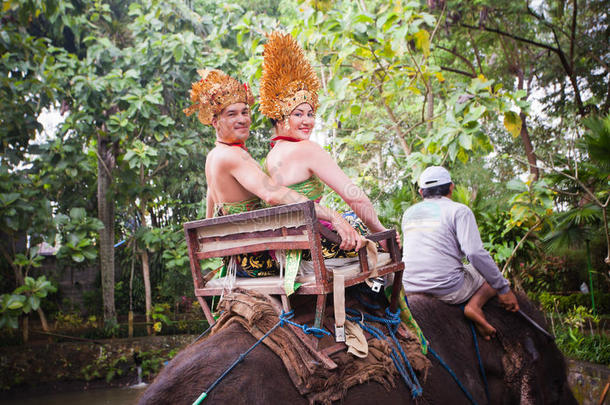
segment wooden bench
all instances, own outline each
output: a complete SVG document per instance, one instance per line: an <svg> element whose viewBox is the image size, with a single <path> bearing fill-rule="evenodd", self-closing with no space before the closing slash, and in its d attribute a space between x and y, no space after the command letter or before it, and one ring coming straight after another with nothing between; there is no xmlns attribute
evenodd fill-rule
<svg viewBox="0 0 610 405"><path fill-rule="evenodd" d="M218 283L206 283L201 269L200 260L268 250L280 250L307 249L311 251L313 270L313 279L302 284L296 291L296 295L317 295L314 326L320 328L323 324L327 295L333 292L333 273L327 269L322 255L321 236L339 243L340 239L336 233L321 225L316 217L313 201L287 205L185 223L184 226L196 296L211 326L215 321L205 297L222 295L224 287ZM402 284L402 272L404 268L396 241L396 230L389 230L366 236L370 240L376 242L386 240L389 248L389 257L374 269L370 269L366 249L360 249L358 258L359 267L345 276L344 286L349 287L363 282L375 274L380 277L395 272L391 302L392 311L397 308L397 301ZM259 292L280 296L285 310L290 308L281 277L262 277L260 278L236 278L235 286L254 289Z"/></svg>

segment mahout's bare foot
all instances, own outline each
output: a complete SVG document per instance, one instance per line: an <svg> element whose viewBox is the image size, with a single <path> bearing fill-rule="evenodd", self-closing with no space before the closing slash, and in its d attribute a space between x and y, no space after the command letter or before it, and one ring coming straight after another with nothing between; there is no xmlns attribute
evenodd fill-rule
<svg viewBox="0 0 610 405"><path fill-rule="evenodd" d="M485 340L490 340L493 336L495 338L496 330L485 318L482 309L472 305L466 305L464 309L464 313L467 318L474 322L475 327L479 333Z"/></svg>

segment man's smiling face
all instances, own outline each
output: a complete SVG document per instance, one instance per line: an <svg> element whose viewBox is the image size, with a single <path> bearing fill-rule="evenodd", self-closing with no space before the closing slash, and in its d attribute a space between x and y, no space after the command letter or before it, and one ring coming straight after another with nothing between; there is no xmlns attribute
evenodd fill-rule
<svg viewBox="0 0 610 405"><path fill-rule="evenodd" d="M250 114L250 110L247 104L243 103L236 103L228 106L219 114L213 118L212 123L213 126L216 130L217 136L220 141L230 143L241 143L245 142L249 135L249 130L251 122Z"/></svg>

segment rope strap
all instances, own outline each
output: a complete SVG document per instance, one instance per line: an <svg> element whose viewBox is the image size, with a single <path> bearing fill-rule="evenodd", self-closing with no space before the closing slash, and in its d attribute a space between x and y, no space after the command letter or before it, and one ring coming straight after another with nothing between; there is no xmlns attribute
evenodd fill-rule
<svg viewBox="0 0 610 405"><path fill-rule="evenodd" d="M433 349L430 345L429 347L429 351L439 362L448 372L455 381L459 387L464 393L469 400L470 400L473 405L477 405L477 403L469 392L464 386L459 379L455 373L442 359Z"/></svg>
<svg viewBox="0 0 610 405"><path fill-rule="evenodd" d="M474 325L472 321L470 321L470 326L473 337L475 349L483 382L484 384L485 392L488 403L491 403L489 389L485 370L480 353L479 348L478 341L475 330Z"/></svg>
<svg viewBox="0 0 610 405"><path fill-rule="evenodd" d="M288 324L301 328L305 334L311 334L317 338L321 338L325 335L329 335L331 333L322 328L308 327L305 325L301 325L290 320L294 317L294 311L287 312L282 311L276 324L245 352L239 355L239 357L214 381L207 390L202 393L193 403L192 405L200 405L201 403L208 395L238 364L244 360L247 355L275 330L279 327L282 327Z"/></svg>
<svg viewBox="0 0 610 405"><path fill-rule="evenodd" d="M422 395L423 391L415 373L406 355L395 334L401 322L400 317L400 309L393 313L387 307L386 312L386 318L383 318L360 312L347 308L346 313L353 315L347 318L351 321L357 323L361 328L380 340L388 340L384 333L379 329L371 325L366 323L366 321L380 323L386 326L394 344L390 356L396 368L406 385L411 391L412 398L416 398Z"/></svg>

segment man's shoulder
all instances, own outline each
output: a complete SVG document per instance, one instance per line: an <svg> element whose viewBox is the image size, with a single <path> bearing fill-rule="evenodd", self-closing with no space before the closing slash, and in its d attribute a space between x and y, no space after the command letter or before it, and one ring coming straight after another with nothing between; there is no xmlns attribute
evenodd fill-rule
<svg viewBox="0 0 610 405"><path fill-rule="evenodd" d="M403 220L422 217L421 216L445 217L447 216L452 217L464 215L467 215L472 212L469 207L461 203L456 202L446 197L441 197L439 198L427 198L409 207L403 214Z"/></svg>
<svg viewBox="0 0 610 405"><path fill-rule="evenodd" d="M441 211L441 207L437 203L437 199L424 199L426 200L417 203L411 206L404 212L403 217L403 221L415 220L419 220L425 217L433 217L437 218L440 217Z"/></svg>
<svg viewBox="0 0 610 405"><path fill-rule="evenodd" d="M215 167L233 166L237 164L244 159L252 159L248 152L239 147L219 147L217 146L208 153L207 158L208 162Z"/></svg>
<svg viewBox="0 0 610 405"><path fill-rule="evenodd" d="M455 201L450 198L446 197L442 197L438 199L436 199L441 207L445 207L449 208L453 211L458 212L471 212L471 210L467 205ZM428 199L424 201L429 201ZM431 199L429 200L433 200L435 199Z"/></svg>
<svg viewBox="0 0 610 405"><path fill-rule="evenodd" d="M461 214L468 214L472 213L472 212L471 208L466 205L462 203L456 202L452 200L449 200L454 208L455 212Z"/></svg>

